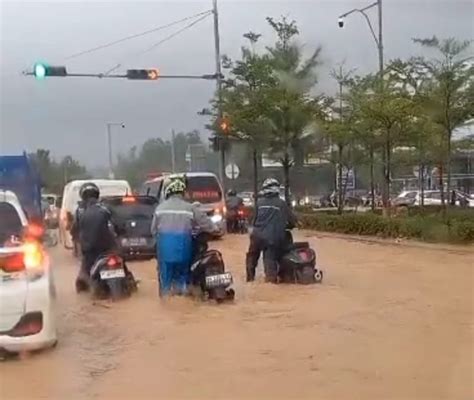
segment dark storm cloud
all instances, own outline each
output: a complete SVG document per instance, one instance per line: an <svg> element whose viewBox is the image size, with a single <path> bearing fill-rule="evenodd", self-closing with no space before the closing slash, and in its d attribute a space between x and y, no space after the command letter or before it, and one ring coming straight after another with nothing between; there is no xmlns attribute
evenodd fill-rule
<svg viewBox="0 0 474 400"><path fill-rule="evenodd" d="M123 150L150 137L167 137L172 128L179 130L203 129L205 121L195 113L206 105L215 88L213 82L197 81L171 81L143 82L58 78L38 82L31 78L21 76L20 72L40 60L62 65L70 54L209 9L212 1L85 2L56 1L42 2L1 1L1 122L0 153L9 153L40 147L51 148L56 155L70 153L89 163L100 164L105 149L105 122L110 121L123 121L127 127L114 133L116 149ZM301 33L300 41L308 52L319 44L323 46L325 64L320 73L319 90L332 91L328 72L333 65L344 60L360 72L375 70L377 65L376 50L366 24L359 15L350 16L343 31L337 27L337 16L344 11L371 3L359 1L221 1L220 5L221 52L234 57L239 55L243 32L250 30L264 34L261 46L272 42L273 37L264 17L286 15L298 21ZM138 57L134 55L174 31L164 31L81 57L67 61L68 71L102 72L121 62L123 70L130 67L157 66L164 73L198 74L211 72L214 68L212 18L208 18L183 34L150 52ZM466 39L473 38L473 3L469 1L444 0L384 0L384 25L386 59L409 56L420 49L410 42L412 37L451 36Z"/></svg>

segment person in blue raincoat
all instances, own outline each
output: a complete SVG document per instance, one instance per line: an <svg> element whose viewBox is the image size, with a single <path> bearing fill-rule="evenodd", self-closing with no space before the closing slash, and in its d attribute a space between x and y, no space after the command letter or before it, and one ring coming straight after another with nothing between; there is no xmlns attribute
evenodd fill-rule
<svg viewBox="0 0 474 400"><path fill-rule="evenodd" d="M170 181L165 189L165 200L156 207L151 228L152 234L156 237L157 249L159 292L161 297L176 292L180 294L186 293L189 281L190 267L193 255L192 250L192 231L197 230L212 233L216 229L210 218L197 207L184 199L186 184L184 179L176 178Z"/></svg>

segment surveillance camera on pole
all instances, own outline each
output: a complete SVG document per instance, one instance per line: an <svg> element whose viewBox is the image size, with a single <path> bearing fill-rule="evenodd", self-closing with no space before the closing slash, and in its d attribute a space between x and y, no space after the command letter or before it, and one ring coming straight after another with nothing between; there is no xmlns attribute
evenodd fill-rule
<svg viewBox="0 0 474 400"><path fill-rule="evenodd" d="M339 28L343 28L344 27L344 23L345 21L343 17L339 17L338 20L338 24Z"/></svg>

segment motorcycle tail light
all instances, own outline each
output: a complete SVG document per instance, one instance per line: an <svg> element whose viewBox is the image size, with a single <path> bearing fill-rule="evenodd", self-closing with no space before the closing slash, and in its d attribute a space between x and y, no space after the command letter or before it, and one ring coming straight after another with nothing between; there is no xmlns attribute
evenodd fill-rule
<svg viewBox="0 0 474 400"><path fill-rule="evenodd" d="M299 255L302 261L306 262L310 260L311 258L311 257L310 253L306 250L300 250L299 253Z"/></svg>
<svg viewBox="0 0 474 400"><path fill-rule="evenodd" d="M113 269L120 268L122 264L121 260L119 257L115 256L110 256L107 260L107 268L109 269Z"/></svg>

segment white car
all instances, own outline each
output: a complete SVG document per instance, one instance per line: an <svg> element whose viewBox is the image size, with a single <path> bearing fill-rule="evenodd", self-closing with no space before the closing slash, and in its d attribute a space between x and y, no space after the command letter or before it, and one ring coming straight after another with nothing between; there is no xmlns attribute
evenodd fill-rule
<svg viewBox="0 0 474 400"><path fill-rule="evenodd" d="M408 191L404 191L397 196L394 200L393 204L397 206L421 206L421 191L415 190L410 190ZM438 190L425 190L423 194L424 200L423 202L425 206L438 206L442 205L441 192ZM456 193L455 205L459 206L462 205L463 199L467 207L474 207L474 200L464 193L454 189L455 195ZM451 193L445 193L445 200L448 204L451 200Z"/></svg>
<svg viewBox="0 0 474 400"><path fill-rule="evenodd" d="M47 254L39 243L32 240L23 240L25 232L28 228L28 222L16 195L10 191L0 190L0 338L0 351L17 352L36 350L55 345L57 341L57 336L54 311L56 294L53 278Z"/></svg>

